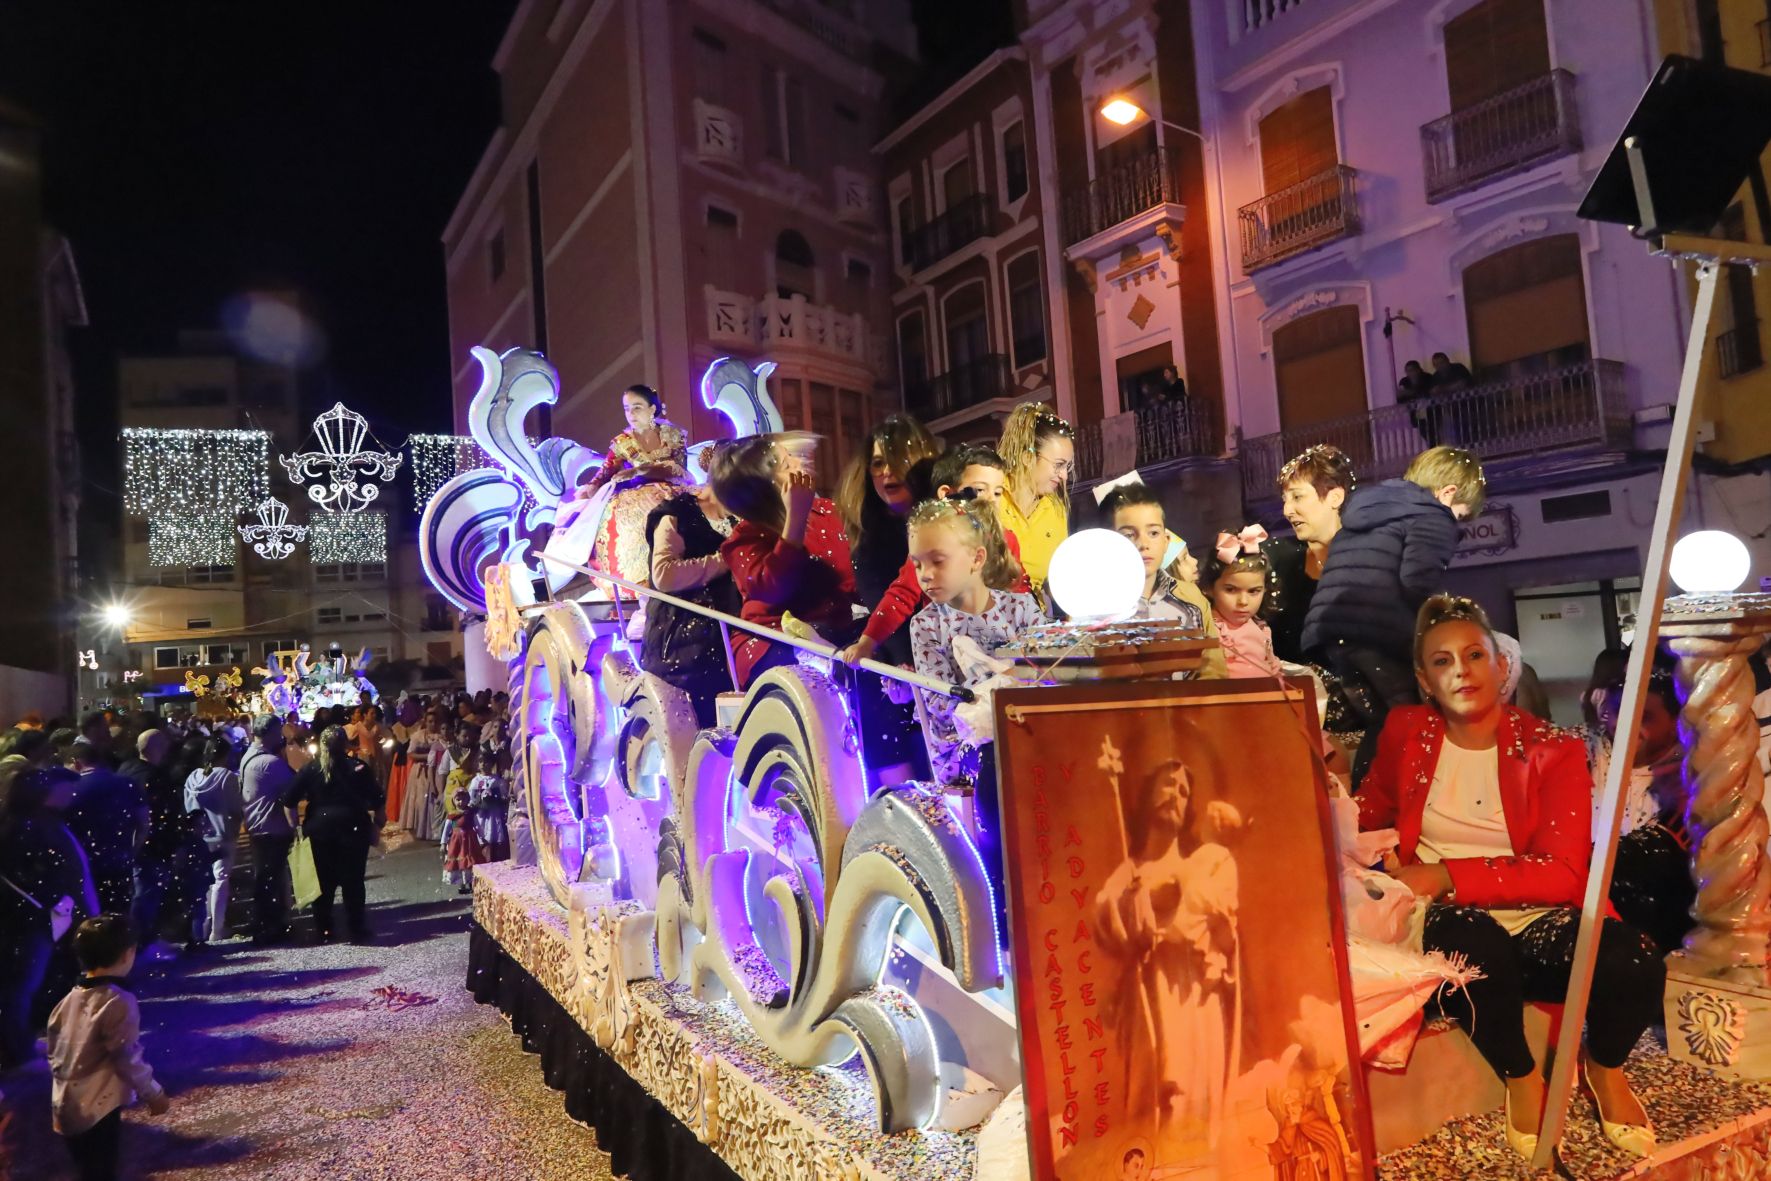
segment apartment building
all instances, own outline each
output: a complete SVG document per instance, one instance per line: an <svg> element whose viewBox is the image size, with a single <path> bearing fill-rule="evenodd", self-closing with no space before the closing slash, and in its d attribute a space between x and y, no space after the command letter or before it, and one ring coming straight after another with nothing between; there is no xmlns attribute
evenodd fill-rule
<svg viewBox="0 0 1771 1181"><path fill-rule="evenodd" d="M1020 400L1055 401L1046 249L1042 227L1030 75L1024 49L1012 44L999 49L896 127L873 148L885 190L891 233L892 333L906 409L947 440L996 440L1002 419Z"/></svg>
<svg viewBox="0 0 1771 1181"><path fill-rule="evenodd" d="M630 0L522 0L492 61L502 80L503 117L444 234L457 428L479 380L469 347L539 347L558 368L563 389L547 428L600 449L623 426L618 393L636 381L658 388L672 417L695 438L717 437L727 429L698 399L698 378L721 355L777 362L769 387L789 427L814 430L829 438L828 477L875 420L901 404L892 349L883 331L890 307L888 237L870 146L881 137L886 79L879 64L906 61L915 51L907 0L687 0L669 5Z"/></svg>
<svg viewBox="0 0 1771 1181"><path fill-rule="evenodd" d="M388 516L386 561L316 563L305 544L280 561L261 557L235 535L226 547L230 560L196 565L157 565L150 543L153 525L147 518L124 516L121 572L110 596L129 606L118 669L105 662L106 673L137 672L123 687L154 701L181 696L187 670L201 676L262 665L268 653L307 642L316 653L337 646L354 655L368 647L385 679L389 664L409 663L408 678L430 668L458 678L462 644L453 614L423 577L405 490L393 485L373 505ZM184 332L175 351L159 356L125 356L119 362L120 423L124 428L263 430L269 434L269 491L287 506L292 524L312 521L305 489L289 484L275 456L307 449L310 424L300 411L300 374L290 365L244 356L224 332ZM256 518L244 514L236 523L251 524ZM398 481L410 479L404 464Z"/></svg>

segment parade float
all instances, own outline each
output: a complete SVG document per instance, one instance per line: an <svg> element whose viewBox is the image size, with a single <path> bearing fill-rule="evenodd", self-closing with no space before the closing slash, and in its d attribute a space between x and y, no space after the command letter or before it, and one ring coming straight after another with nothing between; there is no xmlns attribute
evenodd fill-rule
<svg viewBox="0 0 1771 1181"><path fill-rule="evenodd" d="M701 729L686 696L637 665L622 598L672 599L612 575L571 492L600 456L572 440L529 438L527 416L558 397L557 375L540 354L474 349L483 377L468 416L474 440L495 465L448 479L425 506L420 545L429 579L464 614L484 621L485 646L507 671L517 786L512 860L476 869L469 988L505 1011L576 1119L593 1124L617 1171L634 1178L1221 1178L1237 1181L1536 1176L1502 1139L1501 1085L1458 1027L1418 1019L1438 980L1360 943L1344 888L1358 829L1328 790L1312 688L1306 680L1188 682L1206 640L1150 624L1051 628L1001 656L1037 674L993 700L1007 868L999 902L972 837L967 801L927 784L873 785L830 649L779 634L801 657L718 701L718 724ZM1771 627L1771 605L1719 581L1663 607L1668 552L1690 459L1693 397L1720 258L1771 262L1771 251L1664 234L1654 248L1699 262L1697 307L1619 726L1620 746L1599 796L1595 848L1566 1003L1533 1006L1527 1025L1537 1060L1552 1062L1537 1166L1582 1179L1771 1177L1770 866L1747 658ZM1699 922L1668 977L1664 1044L1645 1036L1627 1069L1660 1137L1655 1154L1638 1161L1604 1141L1572 1075L1610 878L1623 784L1657 629L1680 659ZM1193 985L1159 960L1123 956L1091 916L1140 865L1132 833L1182 780L1201 875L1187 889L1213 907ZM761 368L725 358L709 368L698 393L739 436L780 431ZM1405 1028L1413 1050L1393 1056L1387 1034Z"/></svg>

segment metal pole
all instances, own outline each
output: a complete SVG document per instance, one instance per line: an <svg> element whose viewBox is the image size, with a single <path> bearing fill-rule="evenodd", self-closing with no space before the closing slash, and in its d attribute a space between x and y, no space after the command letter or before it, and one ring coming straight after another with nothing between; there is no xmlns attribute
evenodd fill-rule
<svg viewBox="0 0 1771 1181"><path fill-rule="evenodd" d="M1633 762L1650 668L1656 646L1667 581L1667 567L1673 534L1679 525L1695 440L1696 398L1717 284L1718 264L1712 259L1699 262L1697 295L1638 604L1637 619L1613 748L1600 803L1597 839L1589 872L1553 1068L1549 1079L1534 1168L1552 1168L1555 1148L1565 1126L1614 862L1622 813L1621 805Z"/></svg>
<svg viewBox="0 0 1771 1181"><path fill-rule="evenodd" d="M539 557L553 564L626 589L640 596L654 599L715 620L727 629L734 627L749 633L842 664L837 648L827 644L798 639L776 629L757 624L644 586L543 553ZM868 659L855 665L882 676L967 702L975 700L970 688L932 678L892 665Z"/></svg>

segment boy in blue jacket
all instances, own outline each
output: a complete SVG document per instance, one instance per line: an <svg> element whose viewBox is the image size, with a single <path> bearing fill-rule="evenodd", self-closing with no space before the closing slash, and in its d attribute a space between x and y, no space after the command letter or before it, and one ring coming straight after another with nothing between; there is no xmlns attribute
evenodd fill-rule
<svg viewBox="0 0 1771 1181"><path fill-rule="evenodd" d="M1417 455L1401 479L1358 488L1347 498L1303 629L1302 648L1323 661L1342 678L1349 704L1363 716L1367 736L1355 761L1355 783L1361 778L1389 707L1416 701L1412 648L1417 611L1426 598L1443 589L1443 576L1459 542L1457 523L1479 513L1486 493L1481 464L1473 452L1439 445Z"/></svg>

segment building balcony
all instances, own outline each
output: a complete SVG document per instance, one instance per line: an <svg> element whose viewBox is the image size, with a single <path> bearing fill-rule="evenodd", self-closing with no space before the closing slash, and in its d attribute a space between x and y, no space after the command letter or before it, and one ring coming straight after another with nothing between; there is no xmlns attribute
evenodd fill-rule
<svg viewBox="0 0 1771 1181"><path fill-rule="evenodd" d="M992 203L987 193L977 193L949 206L944 212L913 230L904 246L911 268L920 271L953 254L970 243L988 235L992 229Z"/></svg>
<svg viewBox="0 0 1771 1181"><path fill-rule="evenodd" d="M1720 376L1725 379L1734 377L1760 368L1764 362L1759 333L1759 323L1756 318L1722 333L1716 337L1717 360Z"/></svg>
<svg viewBox="0 0 1771 1181"><path fill-rule="evenodd" d="M881 353L871 336L865 316L810 302L800 295L784 297L775 294L758 299L708 286L704 288L708 336L711 341L764 352L780 350L805 350L870 366Z"/></svg>
<svg viewBox="0 0 1771 1181"><path fill-rule="evenodd" d="M1243 269L1248 273L1335 240L1359 233L1360 228L1354 184L1357 173L1347 166L1340 165L1241 207L1238 212L1240 226Z"/></svg>
<svg viewBox="0 0 1771 1181"><path fill-rule="evenodd" d="M1622 362L1594 358L1558 367L1518 373L1456 392L1431 396L1403 405L1377 407L1365 413L1245 439L1240 449L1245 494L1250 501L1275 499L1274 478L1289 458L1316 444L1332 444L1351 456L1361 483L1400 477L1415 454L1434 444L1455 445L1474 451L1483 461L1516 460L1588 448L1627 448L1633 444L1634 425Z"/></svg>
<svg viewBox="0 0 1771 1181"><path fill-rule="evenodd" d="M1544 76L1426 124L1421 129L1427 199L1437 202L1496 178L1580 149L1581 141L1574 75L1564 70L1554 70Z"/></svg>
<svg viewBox="0 0 1771 1181"><path fill-rule="evenodd" d="M1219 455L1221 448L1222 431L1215 407L1193 398L1118 414L1101 421L1080 426L1074 436L1077 483L1090 483L1117 476L1126 471L1179 459Z"/></svg>
<svg viewBox="0 0 1771 1181"><path fill-rule="evenodd" d="M1098 176L1086 185L1066 191L1061 197L1061 221L1066 247L1087 239L1163 204L1180 204L1179 188L1170 153L1159 147L1147 156Z"/></svg>
<svg viewBox="0 0 1771 1181"><path fill-rule="evenodd" d="M995 399L1011 397L1015 389L1008 356L1002 354L988 354L973 361L956 367L931 379L905 386L906 410L926 424Z"/></svg>

